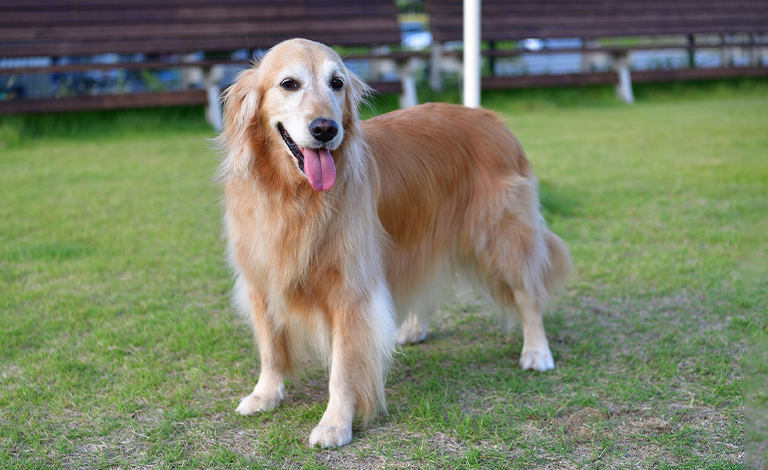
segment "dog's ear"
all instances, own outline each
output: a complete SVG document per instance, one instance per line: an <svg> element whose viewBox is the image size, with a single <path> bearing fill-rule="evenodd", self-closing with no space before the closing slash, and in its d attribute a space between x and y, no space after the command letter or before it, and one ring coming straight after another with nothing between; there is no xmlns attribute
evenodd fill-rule
<svg viewBox="0 0 768 470"><path fill-rule="evenodd" d="M234 83L223 93L224 107L224 111L223 134L238 132L247 127L255 116L258 108L260 98L259 81L259 68L256 66L242 71L236 77Z"/></svg>
<svg viewBox="0 0 768 470"><path fill-rule="evenodd" d="M345 68L345 71L347 76L346 103L349 118L354 122L359 121L359 108L365 98L372 94L371 88L361 79L354 73Z"/></svg>
<svg viewBox="0 0 768 470"><path fill-rule="evenodd" d="M239 73L234 82L223 94L224 110L223 128L217 140L218 145L226 154L221 170L226 173L233 172L243 175L247 174L249 162L251 158L249 146L248 133L251 126L258 113L261 91L259 69L257 65Z"/></svg>

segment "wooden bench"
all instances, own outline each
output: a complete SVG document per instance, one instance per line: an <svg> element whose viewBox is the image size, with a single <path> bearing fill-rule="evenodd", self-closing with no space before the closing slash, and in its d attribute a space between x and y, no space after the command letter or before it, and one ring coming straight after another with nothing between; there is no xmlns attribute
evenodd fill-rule
<svg viewBox="0 0 768 470"><path fill-rule="evenodd" d="M483 53L487 59L488 71L482 79L483 89L596 84L616 84L620 96L628 102L633 101L631 82L687 80L756 76L767 76L768 44L764 35L768 30L768 0L521 0L482 0L482 40L485 45ZM433 87L440 88L443 70L459 71L460 51L443 52L444 44L462 39L462 0L425 0L425 7L430 19L430 29L434 38L432 53L431 81ZM583 59L583 69L577 73L496 76L495 65L499 59L534 54L570 54L580 55ZM630 72L629 55L648 50L685 51L689 63L684 67L660 67ZM519 47L521 42L531 38L547 39L578 38L580 44L566 48L530 50ZM697 53L707 49L718 49L725 66L713 67L695 67ZM735 46L751 51L751 65L735 67L728 66L728 56ZM743 39L738 45L728 41L734 39Z"/></svg>
<svg viewBox="0 0 768 470"><path fill-rule="evenodd" d="M203 71L202 84L178 90L131 93L88 94L67 97L32 99L8 99L14 96L0 97L0 114L50 112L94 109L207 104L207 117L215 127L220 126L220 92L221 66L229 64L246 64L254 51L265 50L284 39L304 37L338 47L345 55L345 60L387 60L395 62L401 79L369 83L376 91L387 93L409 93L402 102L407 105L415 102L415 83L408 67L410 60L417 54L396 50L401 38L394 0L324 0L320 1L286 0L0 0L0 81L0 87L16 76L119 70L123 73L143 73L147 71L180 70L188 76ZM75 63L70 59L103 54L107 63ZM41 64L31 64L29 59L13 64L12 58L36 58ZM232 59L232 51L246 51L238 58Z"/></svg>

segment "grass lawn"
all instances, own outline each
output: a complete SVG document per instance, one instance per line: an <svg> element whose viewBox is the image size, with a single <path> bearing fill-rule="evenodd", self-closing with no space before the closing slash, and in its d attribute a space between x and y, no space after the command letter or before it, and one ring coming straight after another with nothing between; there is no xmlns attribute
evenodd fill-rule
<svg viewBox="0 0 768 470"><path fill-rule="evenodd" d="M424 343L399 350L387 387L389 413L366 428L356 425L354 442L338 450L308 449L306 440L327 402L327 374L311 368L303 379L288 385L288 399L276 411L256 417L240 417L233 410L255 384L259 364L249 329L236 318L228 300L233 280L224 260L219 189L212 180L218 162L199 108L0 119L0 468L744 468L768 468L768 300L766 234L768 230L768 81L708 85L636 87L637 105L625 106L604 89L485 93L484 105L503 114L535 163L547 223L569 244L575 267L566 291L544 319L557 368L543 375L518 369L522 333L501 334L487 304L462 284L449 294ZM375 112L393 109L394 98L378 98Z"/></svg>

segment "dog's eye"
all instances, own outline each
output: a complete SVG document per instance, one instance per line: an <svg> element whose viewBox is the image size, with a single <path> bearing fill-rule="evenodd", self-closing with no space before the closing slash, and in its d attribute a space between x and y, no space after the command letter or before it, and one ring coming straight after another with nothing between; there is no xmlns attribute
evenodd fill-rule
<svg viewBox="0 0 768 470"><path fill-rule="evenodd" d="M343 82L340 78L336 77L333 77L330 82L330 86L335 90L339 90L343 87L344 83Z"/></svg>
<svg viewBox="0 0 768 470"><path fill-rule="evenodd" d="M284 80L280 83L281 87L287 90L298 90L300 86L298 82L296 80L288 78Z"/></svg>

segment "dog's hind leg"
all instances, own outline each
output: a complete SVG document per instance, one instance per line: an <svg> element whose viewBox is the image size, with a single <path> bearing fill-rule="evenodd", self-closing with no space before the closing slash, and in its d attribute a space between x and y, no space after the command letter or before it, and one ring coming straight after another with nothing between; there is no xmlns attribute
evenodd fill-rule
<svg viewBox="0 0 768 470"><path fill-rule="evenodd" d="M517 223L511 223L497 228L490 241L480 253L477 266L477 280L485 286L498 306L508 315L518 314L523 332L524 342L520 360L521 367L538 371L546 371L554 368L554 362L550 351L543 324L542 308L551 296L553 282L546 282L553 274L553 263L550 254L548 231L543 227L538 227Z"/></svg>
<svg viewBox="0 0 768 470"><path fill-rule="evenodd" d="M512 315L516 313L519 317L524 338L520 361L521 368L544 372L555 368L554 362L547 340L543 323L543 316L540 308L524 288L513 289L504 281L498 280L489 290L493 299L502 310L504 315Z"/></svg>
<svg viewBox="0 0 768 470"><path fill-rule="evenodd" d="M541 233L543 246L539 260L547 260L539 264L529 263L527 274L522 276L524 280L512 288L513 300L519 314L524 338L524 343L520 360L520 364L523 369L530 369L538 371L546 371L555 367L544 330L542 309L546 303L560 287L564 283L571 265L571 260L567 248L560 238L545 228Z"/></svg>
<svg viewBox="0 0 768 470"><path fill-rule="evenodd" d="M449 262L444 259L436 263L422 278L415 286L409 286L405 293L394 294L396 307L399 318L400 325L397 340L400 345L419 343L426 338L431 319L438 313L438 305L447 285L454 280Z"/></svg>
<svg viewBox="0 0 768 470"><path fill-rule="evenodd" d="M523 369L529 369L541 372L555 368L554 362L545 333L543 322L543 316L540 308L527 293L524 289L515 289L513 292L515 302L520 317L524 340L523 348L521 353L520 364Z"/></svg>
<svg viewBox="0 0 768 470"><path fill-rule="evenodd" d="M431 317L436 313L437 307L433 305L423 310L411 310L406 320L400 326L397 339L397 343L401 345L410 344L416 344L422 341L426 338Z"/></svg>
<svg viewBox="0 0 768 470"><path fill-rule="evenodd" d="M250 289L245 280L241 276L237 281L235 287L235 302L242 315L251 321L254 331L254 336L258 344L260 356L260 372L258 382L251 394L242 399L236 410L240 415L250 415L260 412L269 411L277 407L285 397L284 377L292 372L292 366L286 330L275 323L267 314L267 305L264 297Z"/></svg>

